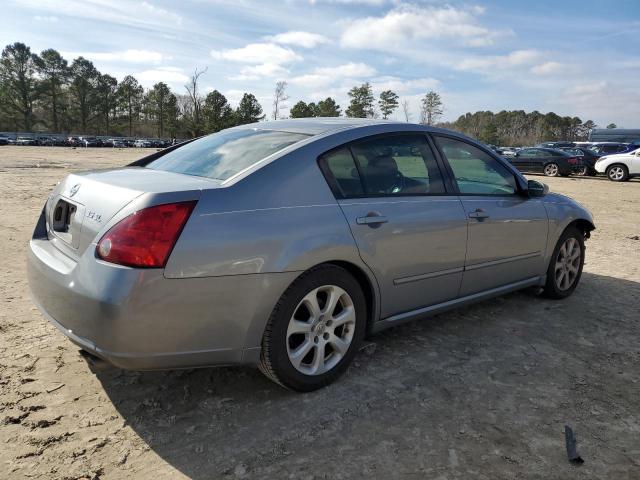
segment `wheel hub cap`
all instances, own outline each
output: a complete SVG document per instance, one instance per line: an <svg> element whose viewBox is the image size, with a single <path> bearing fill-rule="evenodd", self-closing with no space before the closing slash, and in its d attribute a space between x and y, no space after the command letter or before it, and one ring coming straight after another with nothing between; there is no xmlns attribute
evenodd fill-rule
<svg viewBox="0 0 640 480"><path fill-rule="evenodd" d="M567 290L573 286L578 276L579 272L582 253L579 242L574 238L568 238L562 245L558 252L555 265L555 278L556 286L561 290Z"/></svg>
<svg viewBox="0 0 640 480"><path fill-rule="evenodd" d="M355 330L356 315L353 301L346 291L336 285L326 285L317 288L308 293L299 303L290 319L287 331L287 351L290 362L299 372L309 375L319 375L327 372L336 366L347 352L352 342Z"/></svg>

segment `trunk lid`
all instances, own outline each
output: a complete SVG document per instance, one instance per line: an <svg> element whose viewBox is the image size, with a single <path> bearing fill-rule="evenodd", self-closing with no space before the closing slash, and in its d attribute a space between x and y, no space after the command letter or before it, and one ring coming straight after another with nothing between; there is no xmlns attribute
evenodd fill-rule
<svg viewBox="0 0 640 480"><path fill-rule="evenodd" d="M110 170L92 171L70 174L58 184L48 198L45 209L48 237L56 247L72 258L78 259L91 244L97 240L96 236L116 214L140 196L146 194L158 194L172 192L200 190L219 187L220 182L211 179L137 167L129 167Z"/></svg>

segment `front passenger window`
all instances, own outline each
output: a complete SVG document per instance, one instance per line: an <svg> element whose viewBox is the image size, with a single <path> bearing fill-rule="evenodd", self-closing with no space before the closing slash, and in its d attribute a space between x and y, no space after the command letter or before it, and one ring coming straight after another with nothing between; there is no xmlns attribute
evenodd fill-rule
<svg viewBox="0 0 640 480"><path fill-rule="evenodd" d="M462 194L497 195L514 194L516 190L516 181L514 175L496 159L476 147L465 142L447 137L435 136L437 143L444 154L452 170L460 192Z"/></svg>

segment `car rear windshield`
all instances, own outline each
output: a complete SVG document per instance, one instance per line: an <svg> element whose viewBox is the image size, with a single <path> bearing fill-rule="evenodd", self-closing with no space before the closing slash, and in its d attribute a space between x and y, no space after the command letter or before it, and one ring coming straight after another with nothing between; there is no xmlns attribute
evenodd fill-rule
<svg viewBox="0 0 640 480"><path fill-rule="evenodd" d="M147 168L204 177L221 180L225 180L274 153L311 136L304 134L270 130L250 129L230 130L221 132L201 138L168 153L146 165Z"/></svg>

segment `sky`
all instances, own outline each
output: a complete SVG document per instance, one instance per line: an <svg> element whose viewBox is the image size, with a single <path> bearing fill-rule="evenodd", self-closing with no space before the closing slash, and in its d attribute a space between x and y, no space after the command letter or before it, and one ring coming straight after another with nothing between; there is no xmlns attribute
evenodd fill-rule
<svg viewBox="0 0 640 480"><path fill-rule="evenodd" d="M203 93L217 89L235 106L244 92L254 93L269 116L276 81L286 80L289 107L299 100L317 101L332 95L346 110L349 88L370 81L375 94L390 88L411 105L412 121L419 120L419 100L430 89L440 93L444 108L443 120L452 120L469 111L515 109L549 111L594 120L600 127L615 122L619 127L640 128L640 0L529 0L458 2L383 0L151 0L140 2L125 0L4 0L0 46L21 41L38 53L50 47L59 51L70 61L79 54L93 61L100 71L120 79L132 73L146 88L162 80L176 92L185 93L184 86L195 69L208 69L201 78ZM404 119L399 110L394 117Z"/></svg>

